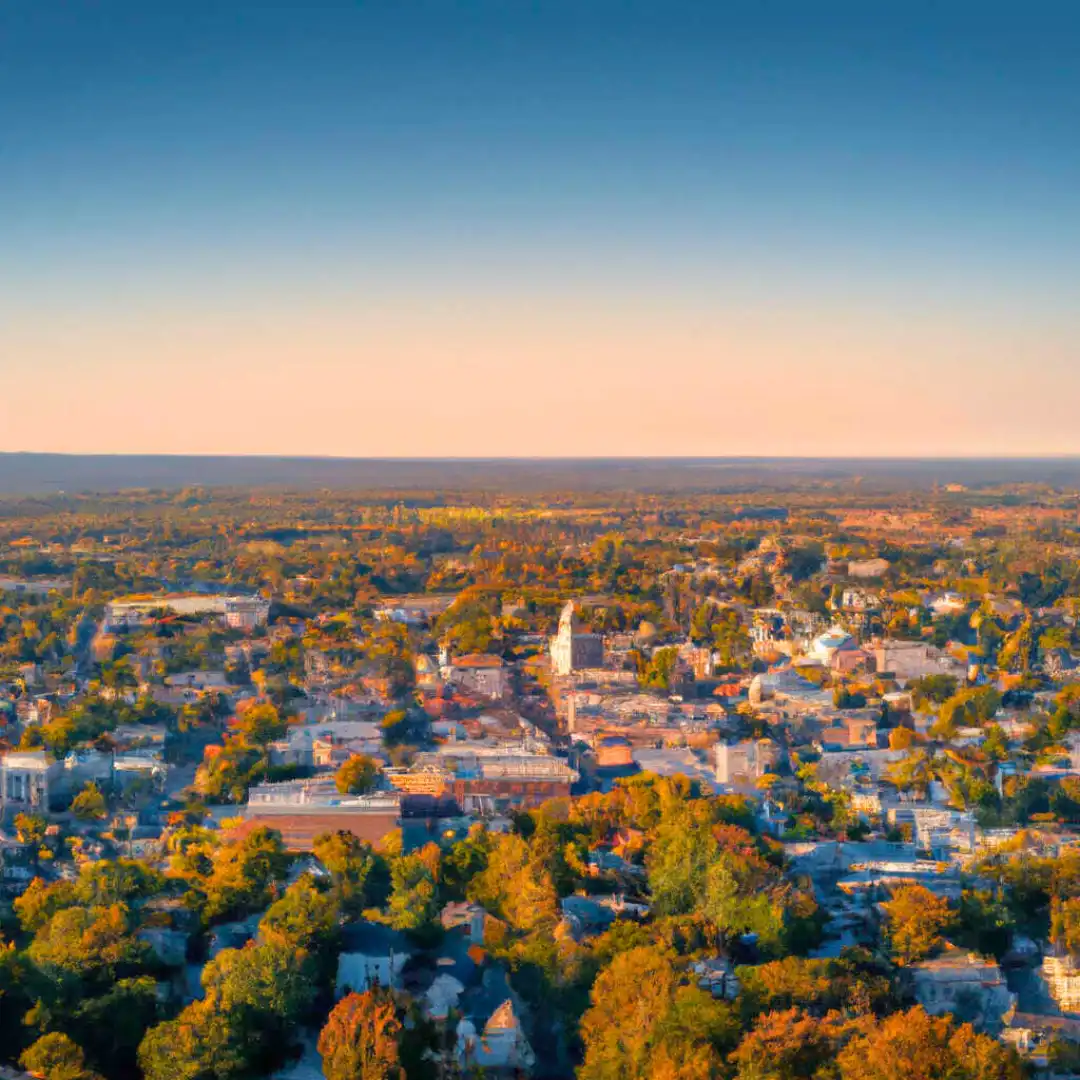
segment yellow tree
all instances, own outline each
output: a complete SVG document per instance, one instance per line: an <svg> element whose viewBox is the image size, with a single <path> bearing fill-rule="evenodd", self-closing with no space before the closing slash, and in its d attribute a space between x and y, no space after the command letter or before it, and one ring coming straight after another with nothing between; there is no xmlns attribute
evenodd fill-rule
<svg viewBox="0 0 1080 1080"><path fill-rule="evenodd" d="M888 919L888 936L895 959L901 966L914 963L936 952L943 944L942 931L952 922L953 916L947 900L918 885L898 887L891 900L883 905Z"/></svg>

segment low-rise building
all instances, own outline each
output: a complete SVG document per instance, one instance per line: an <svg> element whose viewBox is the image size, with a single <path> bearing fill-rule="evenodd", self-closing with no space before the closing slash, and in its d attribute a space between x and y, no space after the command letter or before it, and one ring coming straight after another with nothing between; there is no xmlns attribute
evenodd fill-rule
<svg viewBox="0 0 1080 1080"><path fill-rule="evenodd" d="M940 650L925 642L917 641L887 640L876 644L871 652L878 675L890 677L902 684L927 676L945 674L961 677L964 673L963 665Z"/></svg>
<svg viewBox="0 0 1080 1080"><path fill-rule="evenodd" d="M996 1032L1002 1028L1005 1014L1015 1006L1015 997L1009 990L1000 967L994 962L960 949L948 949L942 955L913 964L908 968L916 999L931 1015L950 1013L961 1022L969 1022L981 1030Z"/></svg>
<svg viewBox="0 0 1080 1080"><path fill-rule="evenodd" d="M840 627L835 626L814 638L807 652L807 659L827 667L831 666L834 655L839 651L857 649L857 644L851 634Z"/></svg>
<svg viewBox="0 0 1080 1080"><path fill-rule="evenodd" d="M451 659L442 672L445 681L464 692L494 699L506 697L511 689L510 674L502 658L491 654L472 654Z"/></svg>
<svg viewBox="0 0 1080 1080"><path fill-rule="evenodd" d="M1024 1012L1013 1010L1005 1016L1005 1026L1000 1035L1001 1040L1011 1046L1023 1057L1038 1069L1046 1068L1050 1062L1053 1044L1057 1042L1080 1044L1080 1018Z"/></svg>
<svg viewBox="0 0 1080 1080"><path fill-rule="evenodd" d="M772 739L761 739L730 743L720 742L714 747L715 774L717 783L724 785L756 780L770 771L779 758L779 747Z"/></svg>
<svg viewBox="0 0 1080 1080"><path fill-rule="evenodd" d="M287 847L293 851L311 851L315 837L327 832L347 831L376 846L401 823L401 795L397 791L355 796L338 794L332 777L326 779L288 781L258 785L250 790L241 828L247 831L259 826L266 826L280 832Z"/></svg>
<svg viewBox="0 0 1080 1080"><path fill-rule="evenodd" d="M1080 1014L1080 964L1068 953L1050 953L1044 957L1041 974L1050 995L1064 1014Z"/></svg>
<svg viewBox="0 0 1080 1080"><path fill-rule="evenodd" d="M464 812L491 813L534 807L553 798L567 797L580 776L564 759L545 754L509 750L498 747L476 747L447 745L440 753L419 755L408 773L426 783L434 784L436 779L430 770L442 770L443 793L450 795ZM405 791L412 782L400 773L390 773L391 783Z"/></svg>
<svg viewBox="0 0 1080 1080"><path fill-rule="evenodd" d="M229 627L248 630L267 624L271 602L261 597L228 596L209 594L164 594L131 597L115 600L106 605L103 629L106 633L122 630L136 629L147 624L155 614L162 611L176 615L211 615L221 617Z"/></svg>

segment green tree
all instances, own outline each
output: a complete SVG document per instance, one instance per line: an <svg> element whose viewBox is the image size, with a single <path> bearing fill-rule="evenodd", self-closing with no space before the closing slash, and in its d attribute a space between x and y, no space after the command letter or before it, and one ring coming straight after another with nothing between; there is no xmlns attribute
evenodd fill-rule
<svg viewBox="0 0 1080 1080"><path fill-rule="evenodd" d="M68 1030L85 1049L89 1061L106 1076L135 1076L137 1049L147 1030L157 1021L159 1012L158 983L149 975L120 980L99 996L81 998L66 1014L66 1001L58 1001L52 1012L51 1023Z"/></svg>
<svg viewBox="0 0 1080 1080"><path fill-rule="evenodd" d="M20 842L39 848L45 839L48 825L47 819L39 814L33 814L20 813L15 816L14 823L17 835Z"/></svg>
<svg viewBox="0 0 1080 1080"><path fill-rule="evenodd" d="M391 864L391 877L392 885L389 903L389 916L391 925L396 929L420 935L428 935L434 930L439 909L436 883L430 868L418 854L398 856Z"/></svg>
<svg viewBox="0 0 1080 1080"><path fill-rule="evenodd" d="M82 821L97 821L104 820L108 812L107 802L103 794L95 783L90 782L76 795L72 802L71 809L75 816Z"/></svg>
<svg viewBox="0 0 1080 1080"><path fill-rule="evenodd" d="M369 844L350 832L340 831L316 837L313 844L313 852L331 876L332 887L338 894L342 908L356 915L373 900L368 894L368 884L381 861Z"/></svg>
<svg viewBox="0 0 1080 1080"><path fill-rule="evenodd" d="M26 1070L47 1080L97 1080L86 1066L84 1053L81 1048L63 1033L50 1033L41 1037L21 1055L20 1062Z"/></svg>
<svg viewBox="0 0 1080 1080"><path fill-rule="evenodd" d="M202 978L204 997L185 1008L176 1018L150 1029L139 1047L138 1060L146 1080L200 1080L207 1077L229 1080L264 1074L279 1066L288 1054L296 1028L308 1017L317 990L312 960L304 951L276 942L263 942L241 949L225 949L206 965Z"/></svg>
<svg viewBox="0 0 1080 1080"><path fill-rule="evenodd" d="M963 890L957 915L955 939L958 943L981 954L995 957L999 960L1009 951L1015 924L1007 905L990 891L982 890Z"/></svg>
<svg viewBox="0 0 1080 1080"><path fill-rule="evenodd" d="M239 732L249 744L262 747L285 736L288 729L287 722L273 705L268 703L261 703L250 708L239 716L237 727Z"/></svg>
<svg viewBox="0 0 1080 1080"><path fill-rule="evenodd" d="M641 680L643 686L661 690L667 690L671 688L678 661L678 651L673 647L666 647L655 650L642 675Z"/></svg>
<svg viewBox="0 0 1080 1080"><path fill-rule="evenodd" d="M336 962L335 948L340 936L341 911L338 897L334 894L320 892L306 875L289 887L283 896L270 907L259 923L259 933L261 941L286 947L309 954L312 958L321 982L325 985L331 981Z"/></svg>
<svg viewBox="0 0 1080 1080"><path fill-rule="evenodd" d="M159 871L139 860L121 858L114 860L101 860L86 864L82 867L76 886L76 893L80 902L92 906L98 906L121 903L129 903L161 894L166 888L166 879Z"/></svg>

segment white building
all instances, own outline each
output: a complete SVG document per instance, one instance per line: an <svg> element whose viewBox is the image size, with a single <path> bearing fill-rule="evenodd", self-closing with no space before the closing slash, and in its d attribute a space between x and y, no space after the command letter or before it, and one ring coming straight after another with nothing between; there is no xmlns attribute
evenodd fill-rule
<svg viewBox="0 0 1080 1080"><path fill-rule="evenodd" d="M753 781L768 773L776 762L778 757L778 747L770 738L759 740L748 740L732 744L720 742L714 747L716 782L722 785L729 785L739 781Z"/></svg>
<svg viewBox="0 0 1080 1080"><path fill-rule="evenodd" d="M251 629L265 624L269 618L270 602L261 597L228 596L208 594L164 594L157 596L143 596L113 601L107 604L103 628L106 632L138 628L146 624L155 612L165 611L172 614L200 616L207 615L221 616L230 628Z"/></svg>
<svg viewBox="0 0 1080 1080"><path fill-rule="evenodd" d="M603 639L601 635L580 632L577 628L574 604L572 600L566 603L561 614L557 634L550 640L550 651L553 673L562 676L568 676L576 670L603 667L604 651Z"/></svg>
<svg viewBox="0 0 1080 1080"><path fill-rule="evenodd" d="M55 760L46 750L10 752L0 759L0 803L5 812L9 810L16 812L31 810L47 811L56 788L64 775L64 764Z"/></svg>
<svg viewBox="0 0 1080 1080"><path fill-rule="evenodd" d="M829 667L833 657L838 651L857 648L856 643L851 635L841 627L834 626L814 639L807 654L808 659L818 662L825 667Z"/></svg>

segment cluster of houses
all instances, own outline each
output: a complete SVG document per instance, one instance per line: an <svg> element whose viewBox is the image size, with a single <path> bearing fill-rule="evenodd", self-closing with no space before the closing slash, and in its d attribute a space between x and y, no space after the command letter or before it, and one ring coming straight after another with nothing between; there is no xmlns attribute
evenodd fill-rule
<svg viewBox="0 0 1080 1080"><path fill-rule="evenodd" d="M609 636L583 631L571 601L546 645L547 681L539 687L521 664L492 654L419 653L415 661L416 688L431 735L405 763L391 754L381 722L392 702L377 681L338 678L327 655L312 647L304 655L304 697L286 734L265 747L271 766L292 771L294 778L252 786L239 813L245 830L265 824L281 832L288 848L309 858L316 835L345 829L376 844L396 828L417 847L433 836L460 835L477 819L507 829L511 812L590 790L605 790L635 772L689 776L711 791L752 798L762 827L783 841L794 873L810 878L829 919L821 956L879 939L882 899L899 884L914 883L956 900L981 855L1012 838L1016 830L981 830L936 781L918 798L898 792L889 771L905 754L891 745L894 731L924 734L934 717L921 713L907 688L916 680L942 675L973 685L980 677L946 647L861 633L862 616L879 608L872 584L890 573L887 560L847 562L832 619L791 607L742 610L756 674L718 675L718 654L685 640L664 644L648 633ZM434 1019L461 1014L454 1054L458 1065L518 1076L537 1063L504 970L478 957L488 914L474 905L454 903L441 912L446 933L437 955L420 962L406 937L368 922L350 928L337 972L338 994L377 983L410 990ZM1038 1063L1053 1038L1080 1038L1080 968L1069 956L1043 955L1036 943L1019 938L1001 965L955 947L910 968L911 993L932 1013L953 1013L1011 1042ZM165 729L141 725L111 733L111 746L55 756L42 749L0 752L0 819L8 824L19 811L56 815L88 782L118 794L138 783L158 800L169 784ZM275 642L301 627L268 628L269 603L261 598L201 595L133 598L108 604L100 634L126 634L167 612L216 619L246 637L229 645L222 670L176 671L149 687L154 700L178 706L220 696L235 710L260 699L259 688L236 685L225 670L258 665ZM793 840L784 795L793 785L797 756L813 758L817 781L846 796L853 813L876 832L903 835L903 840ZM603 932L615 920L647 917L648 907L624 897L642 871L607 844L589 853L589 871L612 881L611 895L562 899L563 930L578 940ZM33 693L37 672L27 671L9 719L15 735L48 721L59 693ZM442 597L397 601L377 611L379 622L424 626L445 606ZM375 789L359 795L339 792L334 773L357 753L380 765ZM667 687L644 688L628 659L631 650L647 659L661 647L676 651ZM699 963L700 984L723 998L738 994L738 981L726 957ZM30 880L19 844L0 842L1 887L16 895ZM896 689L871 702L839 701L835 689L858 677L887 682ZM1007 738L1021 739L1027 732L1023 713L1002 713L997 723ZM255 931L251 921L218 929L221 944L241 942ZM1068 761L1055 764L1055 776L1080 775L1080 739ZM965 603L948 592L925 602L942 615ZM952 737L957 746L978 745L986 731L962 728ZM1044 832L1044 842L1069 847L1073 838Z"/></svg>

